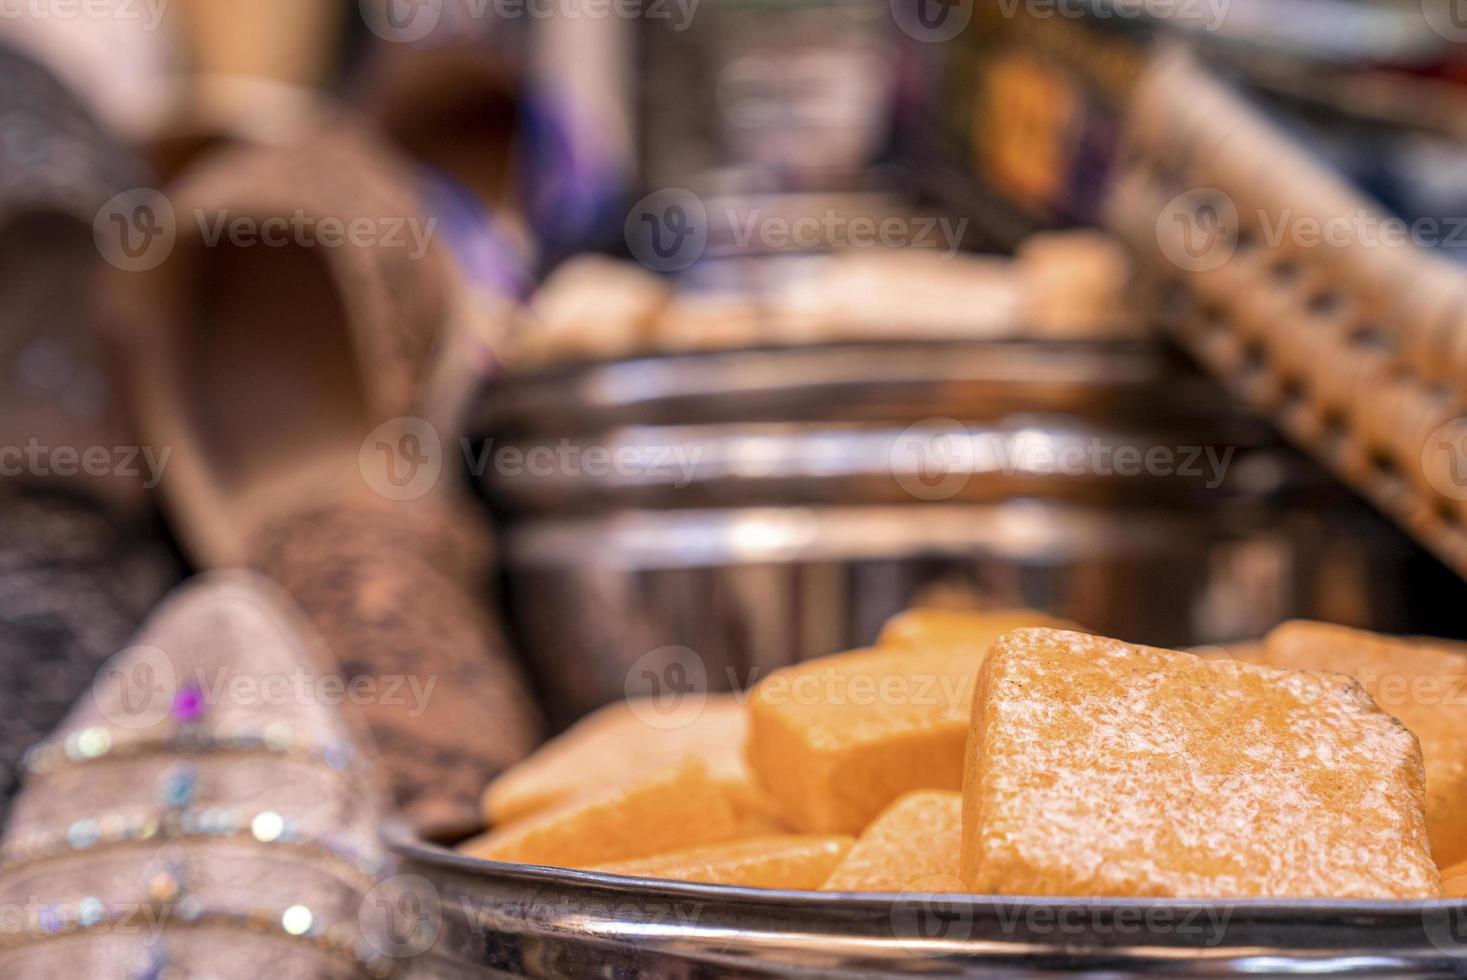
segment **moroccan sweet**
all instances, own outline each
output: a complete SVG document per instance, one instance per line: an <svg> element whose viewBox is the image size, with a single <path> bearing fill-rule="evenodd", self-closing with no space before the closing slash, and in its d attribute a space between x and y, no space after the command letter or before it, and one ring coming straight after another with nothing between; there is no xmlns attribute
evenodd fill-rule
<svg viewBox="0 0 1467 980"><path fill-rule="evenodd" d="M587 797L573 800L491 832L462 846L465 853L489 860L579 868L655 855L740 837L741 821L725 790L700 761L687 760L682 763Z"/></svg>
<svg viewBox="0 0 1467 980"><path fill-rule="evenodd" d="M790 834L793 829L774 799L752 775L746 770L737 774L720 776L715 780L732 805L740 827L740 836L749 837ZM742 753L742 742L738 747Z"/></svg>
<svg viewBox="0 0 1467 980"><path fill-rule="evenodd" d="M1275 666L1339 671L1354 676L1384 711L1396 717L1419 739L1425 767L1427 826L1435 859L1442 867L1467 860L1467 658L1450 648L1414 640L1398 639L1324 623L1291 622L1274 629L1263 646L1267 662Z"/></svg>
<svg viewBox="0 0 1467 980"><path fill-rule="evenodd" d="M1258 665L1268 665L1263 642L1253 642L1222 645L1209 645L1191 648L1186 651L1208 660L1231 660Z"/></svg>
<svg viewBox="0 0 1467 980"><path fill-rule="evenodd" d="M624 784L689 757L701 760L712 777L736 783L749 782L741 752L747 729L745 709L731 696L710 696L696 716L675 727L661 727L648 721L658 718L650 701L621 701L592 713L491 782L484 795L484 815L494 828L535 813Z"/></svg>
<svg viewBox="0 0 1467 980"><path fill-rule="evenodd" d="M1024 609L987 611L953 610L934 608L913 608L893 616L884 624L877 641L877 647L914 649L929 653L972 653L981 660L994 638L1011 629L1041 626L1066 629L1080 629L1074 624Z"/></svg>
<svg viewBox="0 0 1467 980"><path fill-rule="evenodd" d="M1006 611L968 615L964 643L949 635L931 645L918 641L933 621L914 617L888 631L893 644L899 636L916 643L851 652L809 661L772 673L756 687L750 700L748 762L795 828L808 833L858 833L894 799L919 788L957 791L961 787L963 752L975 679L989 645L1003 632L1024 625L1052 625L1054 620L1035 612Z"/></svg>
<svg viewBox="0 0 1467 980"><path fill-rule="evenodd" d="M774 889L813 890L819 887L852 846L853 840L847 836L780 835L759 837L689 849L642 859L603 864L590 869L620 875Z"/></svg>
<svg viewBox="0 0 1467 980"><path fill-rule="evenodd" d="M960 792L918 791L900 798L873 821L823 884L824 891L850 891L899 892L926 887L928 883L939 880L953 881L957 879L962 838L961 828L962 798Z"/></svg>
<svg viewBox="0 0 1467 980"><path fill-rule="evenodd" d="M1441 873L1442 882L1439 894L1440 898L1467 898L1467 862L1443 869Z"/></svg>
<svg viewBox="0 0 1467 980"><path fill-rule="evenodd" d="M1357 683L1343 675L1276 669L1147 648L1071 632L1028 628L1005 635L992 647L978 682L965 778L961 878L976 893L1043 896L1428 898L1436 895L1440 883L1427 840L1421 755L1414 736L1376 705Z"/></svg>

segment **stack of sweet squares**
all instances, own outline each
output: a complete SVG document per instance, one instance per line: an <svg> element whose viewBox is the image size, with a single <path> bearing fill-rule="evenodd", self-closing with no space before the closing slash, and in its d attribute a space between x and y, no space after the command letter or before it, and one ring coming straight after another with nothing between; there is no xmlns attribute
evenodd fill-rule
<svg viewBox="0 0 1467 980"><path fill-rule="evenodd" d="M1467 659L1449 643L1390 638L1314 623L1286 623L1256 646L1191 653L1148 648L1094 636L1037 613L912 610L889 622L875 648L809 661L764 677L749 694L710 697L693 719L676 728L661 727L652 704L629 702L602 709L493 782L484 799L491 830L462 848L484 859L656 878L769 888L842 892L967 892L992 895L1226 898L1297 897L1422 899L1465 894L1454 865L1467 860Z"/></svg>

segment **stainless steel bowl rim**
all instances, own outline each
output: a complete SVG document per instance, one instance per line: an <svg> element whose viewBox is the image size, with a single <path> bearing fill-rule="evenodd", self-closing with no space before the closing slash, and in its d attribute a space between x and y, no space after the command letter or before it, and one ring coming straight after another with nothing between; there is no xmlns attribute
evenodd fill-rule
<svg viewBox="0 0 1467 980"><path fill-rule="evenodd" d="M477 975L502 976L523 964L522 950L535 950L532 962L546 970L524 975L563 976L566 969L616 961L626 976L688 976L690 967L747 977L997 976L1082 972L1107 976L1164 972L1168 975L1346 974L1388 976L1457 976L1467 969L1467 948L1449 930L1467 911L1467 903L1455 900L1389 901L1315 899L1241 899L1237 900L1007 897L941 893L855 894L772 890L631 878L576 870L488 862L422 843L400 828L388 831L385 841L410 872L425 876L442 897L444 929L437 952L444 960L490 967ZM930 901L966 928L966 934L937 939L904 933L906 908L920 915ZM1122 922L1154 921L1200 923L1196 929L1117 929ZM668 909L694 912L669 923ZM1080 923L1078 930L1052 928L1066 921ZM1200 922L1219 924L1206 933Z"/></svg>
<svg viewBox="0 0 1467 980"><path fill-rule="evenodd" d="M487 379L469 428L480 434L563 433L599 429L616 424L747 421L750 407L780 406L780 419L801 418L799 409L822 403L880 403L888 392L901 391L906 399L938 396L933 405L947 405L955 388L984 392L999 386L1023 387L1050 397L1058 393L1095 400L1121 390L1143 390L1175 380L1182 358L1160 343L1136 342L1003 341L900 341L788 346L652 355L554 365L534 372L504 374ZM1192 368L1192 385L1208 392L1196 407L1213 415L1235 411L1228 401ZM697 418L685 417L689 404L717 404L717 413ZM937 412L922 412L908 420L914 421Z"/></svg>
<svg viewBox="0 0 1467 980"><path fill-rule="evenodd" d="M602 516L573 517L515 525L504 532L506 556L516 565L589 565L626 568L697 567L759 563L982 552L1023 562L1073 560L1085 555L1130 555L1175 552L1179 541L1201 541L1196 515L1138 512L1119 522L1115 512L1049 501L1013 500L993 505L949 504L831 507L760 507L692 510L625 510ZM1213 512L1215 537L1232 538L1243 532L1266 535L1272 525L1282 534L1286 528L1278 519L1252 518L1245 512L1234 515L1221 508Z"/></svg>

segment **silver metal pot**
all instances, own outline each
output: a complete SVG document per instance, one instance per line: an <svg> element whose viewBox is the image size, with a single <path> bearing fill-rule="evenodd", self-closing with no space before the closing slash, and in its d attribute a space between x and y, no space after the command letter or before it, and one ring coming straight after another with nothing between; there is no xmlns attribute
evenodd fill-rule
<svg viewBox="0 0 1467 980"><path fill-rule="evenodd" d="M1286 617L1309 616L1383 629L1431 631L1406 601L1441 594L1440 609L1460 601L1463 586L1347 495L1166 348L1140 343L925 342L733 351L585 364L489 384L480 409L480 484L503 525L503 585L514 628L558 719L565 722L607 701L671 684L721 690L749 684L780 665L869 643L887 617L914 603L976 606L1025 605L1052 611L1107 635L1173 647L1251 639Z"/></svg>
<svg viewBox="0 0 1467 980"><path fill-rule="evenodd" d="M402 863L399 876L383 888L384 931L414 962L414 976L445 978L746 978L1003 977L1075 974L1093 977L1343 975L1358 977L1443 977L1467 973L1467 946L1460 929L1467 903L1456 901L1241 900L1237 901L1012 898L920 893L855 895L764 890L628 878L568 870L486 862L417 841L396 829L387 842Z"/></svg>

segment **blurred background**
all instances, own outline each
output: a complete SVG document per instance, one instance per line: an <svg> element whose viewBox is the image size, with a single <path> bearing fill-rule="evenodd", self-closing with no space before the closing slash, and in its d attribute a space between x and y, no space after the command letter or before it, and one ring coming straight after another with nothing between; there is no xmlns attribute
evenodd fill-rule
<svg viewBox="0 0 1467 980"><path fill-rule="evenodd" d="M1291 616L1466 638L1467 457L1462 418L1467 382L1467 8L1452 0L37 0L0 0L0 661L0 790L14 792L25 747L45 736L162 595L192 572L245 565L269 573L303 606L347 676L405 669L460 680L422 720L372 719L411 744L479 742L462 797L552 731L608 700L674 685L739 689L779 665L869 643L885 618L908 606L1041 608L1126 640L1176 646L1246 642Z"/></svg>

